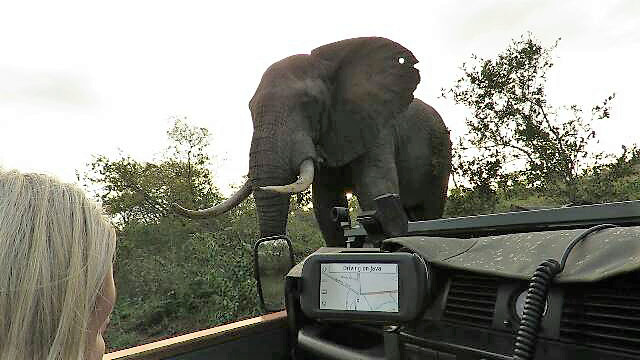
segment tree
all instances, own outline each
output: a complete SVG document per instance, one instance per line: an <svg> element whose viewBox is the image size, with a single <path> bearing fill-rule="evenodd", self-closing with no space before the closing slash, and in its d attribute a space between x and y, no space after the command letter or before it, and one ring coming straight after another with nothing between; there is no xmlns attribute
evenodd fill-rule
<svg viewBox="0 0 640 360"><path fill-rule="evenodd" d="M578 189L580 198L592 203L636 200L640 199L640 148L636 145L629 147L623 145L621 154L612 161L605 164L598 164L587 169L580 178Z"/></svg>
<svg viewBox="0 0 640 360"><path fill-rule="evenodd" d="M557 47L558 41L547 49L529 34L514 41L494 59L486 59L473 55L470 63L462 63L463 74L451 89L442 89L443 96L470 108L473 116L466 120L468 131L458 142L454 148L454 177L459 193L472 189L477 192L476 197L493 204L497 203L496 190L519 183L526 188L553 195L560 199L572 202L580 201L577 187L579 176L592 165L603 158L604 154L591 154L587 147L597 137L590 125L592 120L609 118L611 101L616 94L608 95L601 104L594 106L589 120L578 105L556 107L551 105L545 89L547 72L553 65L551 53ZM460 183L461 178L466 179L470 186L465 186Z"/></svg>
<svg viewBox="0 0 640 360"><path fill-rule="evenodd" d="M207 192L210 187L209 181L211 177L210 172L204 167L209 164L209 157L205 151L209 145L209 133L208 129L200 127L193 127L185 123L186 118L180 118L176 117L174 120L174 126L166 132L172 144L167 148L168 157L179 163L181 162L186 164L186 174L182 174L186 181L189 195L192 202L198 193L203 191Z"/></svg>
<svg viewBox="0 0 640 360"><path fill-rule="evenodd" d="M111 159L103 155L95 156L93 162L88 165L89 170L84 173L83 179L86 187L91 188L98 184L98 189L93 192L100 199L108 214L113 216L123 226L140 223L156 223L171 213L170 204L174 202L184 204L188 207L199 207L220 201L221 195L212 182L212 174L208 168L209 158L206 152L209 134L207 129L189 126L183 119L173 118L173 126L166 132L170 142L161 159L155 162L140 162L122 153L119 159Z"/></svg>

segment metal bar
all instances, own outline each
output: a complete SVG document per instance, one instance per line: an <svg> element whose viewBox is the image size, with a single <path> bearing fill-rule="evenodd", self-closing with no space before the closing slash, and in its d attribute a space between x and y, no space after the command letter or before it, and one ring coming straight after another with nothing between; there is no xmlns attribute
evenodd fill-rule
<svg viewBox="0 0 640 360"><path fill-rule="evenodd" d="M339 360L385 360L383 344L380 344L380 354L373 354L372 351L368 352L364 350L355 349L342 345L334 343L331 341L320 337L318 329L313 327L311 328L303 328L298 331L298 346L302 349L308 352L326 359Z"/></svg>
<svg viewBox="0 0 640 360"><path fill-rule="evenodd" d="M630 224L640 224L640 200L601 204L515 212L441 219L408 223L408 235L450 236L472 234L480 236L484 233L497 233L537 231L546 229L568 227L578 227L609 223L621 225ZM344 232L346 237L367 236L365 229L358 226Z"/></svg>
<svg viewBox="0 0 640 360"><path fill-rule="evenodd" d="M286 311L279 312L239 321L204 330L199 331L154 342L106 354L101 359L106 360L154 360L167 358L174 355L194 351L232 340L241 337L250 336L272 329L286 327Z"/></svg>

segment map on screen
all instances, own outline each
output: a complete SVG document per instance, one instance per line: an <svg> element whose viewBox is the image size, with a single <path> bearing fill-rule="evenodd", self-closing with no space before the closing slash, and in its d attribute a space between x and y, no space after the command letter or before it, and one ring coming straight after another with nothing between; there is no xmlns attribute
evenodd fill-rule
<svg viewBox="0 0 640 360"><path fill-rule="evenodd" d="M320 281L320 310L340 310L363 311L398 312L398 265L386 263L322 263Z"/></svg>

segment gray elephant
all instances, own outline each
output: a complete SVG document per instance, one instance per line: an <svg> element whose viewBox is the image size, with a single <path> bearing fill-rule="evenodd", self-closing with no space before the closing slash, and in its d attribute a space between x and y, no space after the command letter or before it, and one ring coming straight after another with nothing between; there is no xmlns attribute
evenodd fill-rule
<svg viewBox="0 0 640 360"><path fill-rule="evenodd" d="M249 105L254 129L250 152L248 181L233 195L221 204L204 210L194 211L177 207L179 212L190 217L214 216L229 210L253 193L256 203L261 237L284 234L288 217L290 194L303 191L312 184L314 211L326 243L330 246L344 246L344 240L329 217L333 206L347 207L346 192L351 191L356 195L363 210L375 210L375 199L386 194L398 194L409 220L435 219L443 214L451 163L451 144L448 131L439 114L431 107L412 96L420 80L419 72L414 66L418 61L410 51L399 44L385 38L369 37L344 40L319 47L307 55L295 55L279 61L267 69Z"/></svg>

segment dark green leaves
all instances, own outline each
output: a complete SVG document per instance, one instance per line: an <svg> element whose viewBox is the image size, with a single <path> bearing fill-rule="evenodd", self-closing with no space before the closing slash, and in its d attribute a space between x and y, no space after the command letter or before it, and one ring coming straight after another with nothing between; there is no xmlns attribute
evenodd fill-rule
<svg viewBox="0 0 640 360"><path fill-rule="evenodd" d="M156 223L163 217L168 216L171 212L170 206L173 201L191 208L205 207L221 201L222 196L212 182L212 174L208 168L209 158L206 151L209 143L207 129L188 126L183 119L175 118L172 128L167 131L169 145L160 158L153 162L144 162L138 161L127 155L121 154L119 158L114 159L101 155L96 155L83 176L84 183L100 199L108 214L113 216L121 226L134 223Z"/></svg>
<svg viewBox="0 0 640 360"><path fill-rule="evenodd" d="M528 34L512 42L494 58L485 59L475 55L461 66L462 74L451 89L442 89L443 96L467 107L472 115L466 119L467 133L460 137L454 149L454 177L456 188L452 189L448 213L452 215L475 213L468 211L474 202L478 202L477 212L494 212L509 192L513 196L513 189L519 189L521 197L529 197L536 193L556 203L579 202L591 197L581 188L589 176L600 174L597 170L604 165L603 160L615 158L614 156L591 152L588 146L597 141L596 133L591 126L593 121L609 118L611 102L615 97L615 93L607 96L602 103L594 106L589 118L578 105L554 106L546 93L547 72L553 67L552 53L558 45L559 40L547 48L532 35ZM633 156L622 154L629 161ZM454 208L463 212L457 213Z"/></svg>

